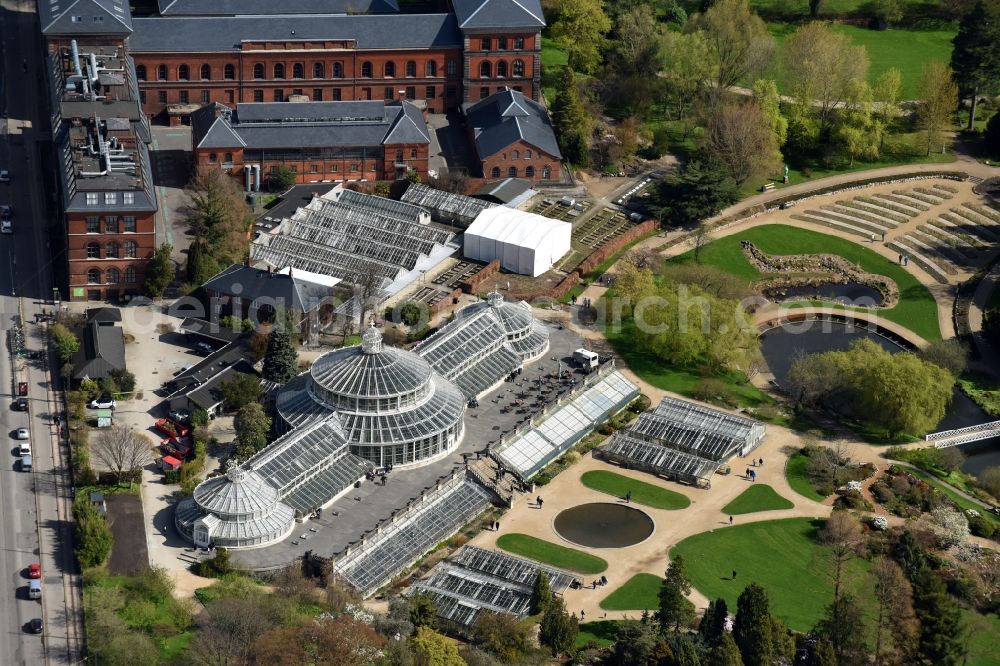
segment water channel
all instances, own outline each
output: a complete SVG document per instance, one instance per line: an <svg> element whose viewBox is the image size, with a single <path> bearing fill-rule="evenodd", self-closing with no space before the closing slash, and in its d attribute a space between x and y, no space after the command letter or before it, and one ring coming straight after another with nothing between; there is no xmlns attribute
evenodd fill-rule
<svg viewBox="0 0 1000 666"><path fill-rule="evenodd" d="M762 353L779 386L785 385L791 365L803 355L838 350L847 350L855 340L867 338L890 352L896 352L904 350L898 343L875 332L855 327L848 323L824 321L810 321L798 323L791 323L766 331L761 338ZM955 389L953 399L944 418L937 426L938 431L975 425L995 419L988 415L964 394ZM961 446L962 452L968 457L961 469L973 475L981 472L988 467L1000 465L1000 437Z"/></svg>

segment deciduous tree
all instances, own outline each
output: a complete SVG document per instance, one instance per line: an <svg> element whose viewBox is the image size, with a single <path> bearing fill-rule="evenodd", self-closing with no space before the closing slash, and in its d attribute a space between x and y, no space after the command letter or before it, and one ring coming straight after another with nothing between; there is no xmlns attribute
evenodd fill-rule
<svg viewBox="0 0 1000 666"><path fill-rule="evenodd" d="M758 74L764 71L772 59L774 51L774 42L763 20L752 11L747 0L717 0L704 13L692 16L688 24L691 29L703 31L709 45L715 90L717 94L747 79L755 80Z"/></svg>
<svg viewBox="0 0 1000 666"><path fill-rule="evenodd" d="M105 467L115 473L119 485L126 473L141 469L153 460L152 449L152 442L143 434L121 425L112 425L111 427L99 430L93 439L91 446L93 456ZM132 483L130 475L129 480L130 488Z"/></svg>
<svg viewBox="0 0 1000 666"><path fill-rule="evenodd" d="M787 138L788 120L782 115L780 106L781 101L776 82L770 79L758 79L753 85L753 100L770 123L771 129L774 135L775 145L780 148L785 142Z"/></svg>
<svg viewBox="0 0 1000 666"><path fill-rule="evenodd" d="M237 414L234 420L234 428L236 432L236 455L241 460L245 460L265 447L267 443L267 435L271 426L271 420L265 413L260 403L254 402L244 406Z"/></svg>
<svg viewBox="0 0 1000 666"><path fill-rule="evenodd" d="M591 123L580 99L572 68L566 67L561 78L551 110L552 119L562 153L571 163L585 166L589 160L587 140L590 134Z"/></svg>
<svg viewBox="0 0 1000 666"><path fill-rule="evenodd" d="M466 662L459 654L457 644L427 626L420 626L410 641L413 648L415 660L415 666L465 666Z"/></svg>
<svg viewBox="0 0 1000 666"><path fill-rule="evenodd" d="M713 72L710 47L704 32L697 31L688 33L670 32L665 33L660 41L660 54L659 61L663 63L662 75L666 80L675 111L677 119L684 119L693 102L701 93L705 86L712 78Z"/></svg>
<svg viewBox="0 0 1000 666"><path fill-rule="evenodd" d="M834 511L827 520L820 534L820 540L831 550L833 571L831 576L834 582L834 599L838 601L840 597L844 568L848 562L858 557L858 550L863 542L863 532L859 521L847 511Z"/></svg>
<svg viewBox="0 0 1000 666"><path fill-rule="evenodd" d="M852 167L856 158L872 160L877 158L883 141L885 127L874 115L873 93L868 83L860 80L854 80L848 86L844 107L837 115L837 119L833 132L833 137L836 142L849 157Z"/></svg>
<svg viewBox="0 0 1000 666"><path fill-rule="evenodd" d="M49 329L49 335L55 347L58 357L62 363L68 363L79 349L80 341L78 337L64 325L60 323L53 323Z"/></svg>
<svg viewBox="0 0 1000 666"><path fill-rule="evenodd" d="M173 281L175 277L175 265L171 257L172 245L165 243L156 248L152 257L147 266L143 288L146 295L151 298L158 298L162 297L166 289Z"/></svg>
<svg viewBox="0 0 1000 666"><path fill-rule="evenodd" d="M611 21L605 13L601 0L552 0L552 6L558 16L550 28L551 35L567 50L569 67L584 73L594 73L600 65L608 34L612 27Z"/></svg>
<svg viewBox="0 0 1000 666"><path fill-rule="evenodd" d="M711 115L705 134L704 149L709 156L725 165L728 173L738 187L774 171L780 164L777 137L774 131L773 122L754 101L739 104L727 105Z"/></svg>
<svg viewBox="0 0 1000 666"><path fill-rule="evenodd" d="M958 97L958 89L947 66L937 61L932 61L925 64L922 71L918 94L920 99L917 109L918 125L925 134L927 156L939 145L943 154L947 144L947 131L951 125L951 118L957 107Z"/></svg>
<svg viewBox="0 0 1000 666"><path fill-rule="evenodd" d="M870 571L872 589L877 603L874 620L874 663L879 664L903 664L910 663L916 641L918 626L912 605L912 588L899 566L889 558L879 557L873 561Z"/></svg>
<svg viewBox="0 0 1000 666"><path fill-rule="evenodd" d="M258 378L246 373L236 373L232 378L221 383L219 389L224 401L224 406L227 411L238 411L248 404L257 401L263 393L263 389Z"/></svg>

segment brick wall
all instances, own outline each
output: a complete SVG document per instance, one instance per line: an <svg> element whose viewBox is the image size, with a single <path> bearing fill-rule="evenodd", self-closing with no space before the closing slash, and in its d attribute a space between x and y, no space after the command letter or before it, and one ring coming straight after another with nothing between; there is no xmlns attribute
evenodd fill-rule
<svg viewBox="0 0 1000 666"><path fill-rule="evenodd" d="M577 270L582 274L586 274L592 271L607 259L629 244L642 237L655 231L658 226L657 221L651 219L638 224L627 231L602 245L582 261Z"/></svg>
<svg viewBox="0 0 1000 666"><path fill-rule="evenodd" d="M106 216L98 215L98 232L88 232L88 215L75 213L67 215L67 246L70 300L85 300L92 296L97 300L110 299L128 293L135 294L140 292L145 277L146 267L155 250L155 218L153 213L123 213L117 216L119 233L107 233ZM136 217L136 232L124 232L125 215ZM112 270L117 271L118 283L110 286L107 281ZM99 271L99 282L94 282L88 274L93 269ZM131 251L125 245L129 243L135 243L134 258L124 256ZM134 273L134 282L125 280ZM97 257L88 256L97 253Z"/></svg>
<svg viewBox="0 0 1000 666"><path fill-rule="evenodd" d="M543 180L545 167L549 167L550 175L546 180L558 180L560 176L560 161L556 158L541 151L535 147L522 140L514 143L499 153L487 157L481 160L482 177L487 181L493 181L511 177L525 178L534 182ZM470 141L473 129L469 127ZM533 170L530 176L528 172L529 167ZM526 157L530 152L531 158Z"/></svg>

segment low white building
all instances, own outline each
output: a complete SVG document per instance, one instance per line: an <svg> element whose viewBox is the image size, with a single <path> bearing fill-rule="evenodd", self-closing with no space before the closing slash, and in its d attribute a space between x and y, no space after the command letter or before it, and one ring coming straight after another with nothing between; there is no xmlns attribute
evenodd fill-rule
<svg viewBox="0 0 1000 666"><path fill-rule="evenodd" d="M497 259L505 270L535 277L547 271L571 249L572 224L532 213L501 206L481 210L464 235L464 256L468 259L487 262Z"/></svg>

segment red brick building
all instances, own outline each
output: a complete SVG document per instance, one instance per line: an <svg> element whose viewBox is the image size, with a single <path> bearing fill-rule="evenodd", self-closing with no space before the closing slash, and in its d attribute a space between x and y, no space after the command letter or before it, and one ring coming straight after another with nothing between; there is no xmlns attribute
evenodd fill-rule
<svg viewBox="0 0 1000 666"><path fill-rule="evenodd" d="M465 118L470 140L480 161L481 175L486 181L496 181L509 178L522 178L535 183L542 181L558 181L560 177L561 155L548 114L542 106L519 92L509 89L504 89L483 100L464 106Z"/></svg>
<svg viewBox="0 0 1000 666"><path fill-rule="evenodd" d="M70 4L60 12L58 4L40 3L39 13L48 53L48 68L52 97L52 127L60 179L60 205L64 216L69 298L73 300L124 300L140 292L147 265L155 249L155 218L157 203L152 180L148 147L151 131L138 103L139 95L131 59L127 57L126 44L131 28L127 6L113 0L94 0L86 5Z"/></svg>
<svg viewBox="0 0 1000 666"><path fill-rule="evenodd" d="M135 60L144 113L185 123L191 111L201 105L278 102L300 95L314 101L395 100L401 97L419 103L434 114L461 107L462 102L480 99L508 86L538 100L540 93L540 31L545 25L538 0L452 0L453 13L401 14L392 0L297 0L289 5L253 0L238 4L208 0L162 0L158 16L134 19L129 49Z"/></svg>
<svg viewBox="0 0 1000 666"><path fill-rule="evenodd" d="M205 106L192 114L192 146L196 168L200 171L223 169L242 182L246 190L259 190L269 175L281 165L298 173L298 183L323 181L392 180L404 177L410 169L427 178L429 133L421 111L410 102L355 101L351 102L253 103L235 105L235 110L220 104Z"/></svg>

